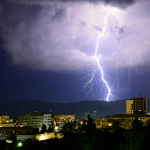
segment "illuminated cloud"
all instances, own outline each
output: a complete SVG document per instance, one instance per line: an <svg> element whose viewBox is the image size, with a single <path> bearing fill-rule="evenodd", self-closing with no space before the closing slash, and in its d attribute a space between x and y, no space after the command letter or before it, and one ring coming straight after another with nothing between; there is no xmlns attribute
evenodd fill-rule
<svg viewBox="0 0 150 150"><path fill-rule="evenodd" d="M111 1L105 0L93 1L91 0L82 2L76 1L61 0L56 2L54 1L44 1L42 2L37 0L29 1L25 0L19 1L13 1L9 0L9 2L2 2L0 5L0 35L4 42L3 46L6 51L11 57L11 63L25 66L30 69L49 70L61 71L62 70L74 70L78 66L88 61L92 61L93 60L95 45L94 43L97 37L97 33L102 30L104 20L105 16L113 7L117 7L118 9L115 16L110 16L108 22L108 28L110 33L116 32L120 35L123 43L128 48L128 52L133 59L133 61L136 66L149 65L150 63L149 57L150 37L149 38L150 32L149 27L150 21L150 17L148 14L150 2L146 1L116 0ZM116 59L119 51L116 45L110 36L106 35L100 43L100 49L102 53L101 58L102 67L109 69L113 69L116 65ZM128 63L125 60L123 54L119 53L119 68L124 68L128 67ZM77 38L71 39L60 47L59 47L63 41L63 39L58 40L58 42L53 42L60 37L75 37L82 33L85 33ZM86 42L93 44L88 44L79 47L80 44ZM91 31L86 34L86 31Z"/></svg>

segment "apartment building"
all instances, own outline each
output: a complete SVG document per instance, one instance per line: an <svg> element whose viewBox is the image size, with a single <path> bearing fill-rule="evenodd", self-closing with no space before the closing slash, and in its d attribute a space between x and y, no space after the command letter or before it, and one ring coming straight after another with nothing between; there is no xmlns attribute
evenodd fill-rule
<svg viewBox="0 0 150 150"><path fill-rule="evenodd" d="M126 114L147 114L147 100L146 95L144 99L141 94L140 97L141 98L137 98L133 97L133 99L128 100L127 98L126 103Z"/></svg>
<svg viewBox="0 0 150 150"><path fill-rule="evenodd" d="M148 115L143 116L142 114L138 115L139 114L134 115L136 114L118 114L114 115L109 115L105 117L107 118L96 118L95 120L96 128L98 129L102 128L100 129L107 129L111 132L112 132L120 128L127 129L131 129L132 127L133 119L134 121L135 117L138 117L138 121L139 120L143 122L143 125L148 125L146 124L150 123L150 116Z"/></svg>
<svg viewBox="0 0 150 150"><path fill-rule="evenodd" d="M24 127L25 126L31 126L33 128L39 128L39 132L40 131L42 130L42 126L43 124L46 125L46 129L50 128L49 127L49 126L53 128L54 128L54 114L52 113L38 113L38 111L35 111L35 113L25 113L21 114L19 121L20 121L20 126Z"/></svg>
<svg viewBox="0 0 150 150"><path fill-rule="evenodd" d="M57 126L62 125L62 127L65 123L70 122L74 122L75 120L75 115L71 114L59 114L55 115L55 123Z"/></svg>

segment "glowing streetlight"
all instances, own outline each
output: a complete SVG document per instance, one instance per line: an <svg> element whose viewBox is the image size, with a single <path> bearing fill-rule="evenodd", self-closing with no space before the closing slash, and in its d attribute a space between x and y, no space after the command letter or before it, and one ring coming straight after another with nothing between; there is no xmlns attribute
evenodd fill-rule
<svg viewBox="0 0 150 150"><path fill-rule="evenodd" d="M22 142L19 142L18 145L18 147L22 147Z"/></svg>

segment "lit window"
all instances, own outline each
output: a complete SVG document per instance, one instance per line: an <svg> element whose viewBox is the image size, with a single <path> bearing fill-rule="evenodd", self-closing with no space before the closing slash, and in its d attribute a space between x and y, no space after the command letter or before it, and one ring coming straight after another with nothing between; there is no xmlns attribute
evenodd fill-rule
<svg viewBox="0 0 150 150"><path fill-rule="evenodd" d="M110 124L109 122L108 126L112 126L111 122Z"/></svg>

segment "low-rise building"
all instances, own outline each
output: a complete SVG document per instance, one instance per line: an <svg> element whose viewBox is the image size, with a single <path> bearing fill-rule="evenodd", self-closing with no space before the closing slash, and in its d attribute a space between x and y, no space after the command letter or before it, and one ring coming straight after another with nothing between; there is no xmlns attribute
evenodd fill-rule
<svg viewBox="0 0 150 150"><path fill-rule="evenodd" d="M148 115L144 115L140 114L142 115L138 114L139 115L133 114L118 114L114 115L109 115L105 117L107 118L96 118L95 120L96 128L99 129L107 129L111 132L112 132L118 129L118 128L131 129L132 127L133 119L134 121L135 117L138 117L138 121L139 120L143 122L143 125L148 125L146 124L150 123L150 116Z"/></svg>
<svg viewBox="0 0 150 150"><path fill-rule="evenodd" d="M25 141L30 139L31 140L35 140L36 135L30 135L26 134L24 135L16 135L16 140Z"/></svg>
<svg viewBox="0 0 150 150"><path fill-rule="evenodd" d="M59 139L63 137L63 133L59 133L51 132L50 133L44 132L46 133L38 134L26 134L18 135L16 136L16 140L25 141L30 139L31 140L36 140L40 141L54 138L58 138Z"/></svg>
<svg viewBox="0 0 150 150"><path fill-rule="evenodd" d="M7 115L7 112L6 115L1 115L0 118L0 127L14 127L13 119L12 118L11 120L9 115Z"/></svg>
<svg viewBox="0 0 150 150"><path fill-rule="evenodd" d="M79 120L81 125L85 125L83 124L87 125L87 120Z"/></svg>
<svg viewBox="0 0 150 150"><path fill-rule="evenodd" d="M74 122L75 120L75 115L71 114L59 114L55 115L55 122L56 126L62 125L62 127L65 123L70 122Z"/></svg>
<svg viewBox="0 0 150 150"><path fill-rule="evenodd" d="M36 140L40 140L38 141L45 140L54 138L58 138L58 139L63 137L63 133L57 133L53 132L49 133L46 132L42 134L36 134Z"/></svg>
<svg viewBox="0 0 150 150"><path fill-rule="evenodd" d="M19 128L21 127L1 127L0 130L0 140L3 140L8 139L14 137L16 137L16 135L21 134L27 134L38 133L39 130L35 128L25 127Z"/></svg>

